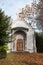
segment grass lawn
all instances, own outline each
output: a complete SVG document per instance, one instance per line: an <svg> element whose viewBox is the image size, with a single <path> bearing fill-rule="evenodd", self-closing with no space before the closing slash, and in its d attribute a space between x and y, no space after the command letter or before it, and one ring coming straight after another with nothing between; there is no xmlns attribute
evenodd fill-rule
<svg viewBox="0 0 43 65"><path fill-rule="evenodd" d="M6 55L8 56L4 59L0 59L0 65L43 65L43 54L39 54L37 53L38 54L33 54L27 53L23 52L25 53L10 53Z"/></svg>

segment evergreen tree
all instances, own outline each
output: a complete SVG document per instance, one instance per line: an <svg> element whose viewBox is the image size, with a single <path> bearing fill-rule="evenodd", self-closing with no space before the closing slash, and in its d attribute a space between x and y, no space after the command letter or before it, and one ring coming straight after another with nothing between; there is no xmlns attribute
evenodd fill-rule
<svg viewBox="0 0 43 65"><path fill-rule="evenodd" d="M5 12L0 9L0 46L1 46L5 45L8 41L10 31L11 25L10 19L12 19L3 13Z"/></svg>
<svg viewBox="0 0 43 65"><path fill-rule="evenodd" d="M6 56L6 52L8 49L7 44L5 43L7 43L9 39L9 34L11 33L10 29L11 31L11 17L7 17L9 16L5 15L4 10L3 12L0 8L0 58L5 58Z"/></svg>

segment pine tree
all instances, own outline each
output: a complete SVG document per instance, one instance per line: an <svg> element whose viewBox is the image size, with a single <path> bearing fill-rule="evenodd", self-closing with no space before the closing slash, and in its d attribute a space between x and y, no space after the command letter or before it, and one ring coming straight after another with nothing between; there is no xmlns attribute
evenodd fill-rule
<svg viewBox="0 0 43 65"><path fill-rule="evenodd" d="M11 24L10 21L11 18L4 14L4 10L3 12L0 8L0 46L1 46L5 45L8 41L10 29L11 28L10 25Z"/></svg>

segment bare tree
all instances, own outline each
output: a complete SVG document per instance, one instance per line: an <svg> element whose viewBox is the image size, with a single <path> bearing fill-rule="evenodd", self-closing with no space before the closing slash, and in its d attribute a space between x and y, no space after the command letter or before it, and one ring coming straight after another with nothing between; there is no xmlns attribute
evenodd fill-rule
<svg viewBox="0 0 43 65"><path fill-rule="evenodd" d="M36 18L36 20L39 20L39 22L37 26L40 27L41 27L41 28L43 32L43 0L39 0L39 2L37 6L38 10L38 14L39 13Z"/></svg>
<svg viewBox="0 0 43 65"><path fill-rule="evenodd" d="M32 8L28 5L26 5L25 8L22 8L22 11L18 14L20 19L22 20L28 16L30 16L30 14L32 10Z"/></svg>

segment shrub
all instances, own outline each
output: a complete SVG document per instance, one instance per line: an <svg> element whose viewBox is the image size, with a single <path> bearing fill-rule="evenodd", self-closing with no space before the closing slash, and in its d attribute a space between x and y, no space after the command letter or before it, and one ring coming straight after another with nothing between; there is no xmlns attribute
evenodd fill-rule
<svg viewBox="0 0 43 65"><path fill-rule="evenodd" d="M6 58L8 48L7 45L2 45L4 46L0 46L0 59L5 58Z"/></svg>
<svg viewBox="0 0 43 65"><path fill-rule="evenodd" d="M0 51L0 59L5 58L7 54L5 49L2 48Z"/></svg>

